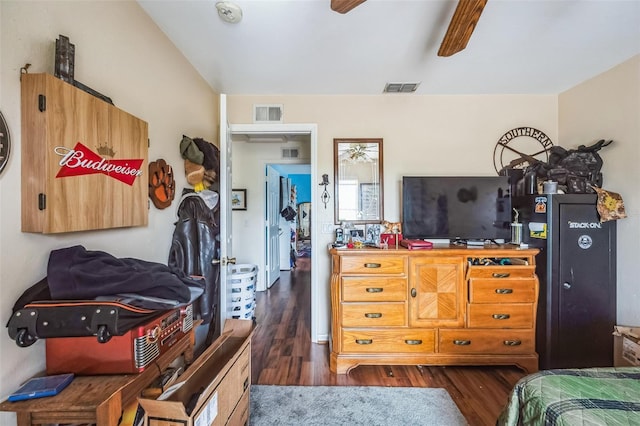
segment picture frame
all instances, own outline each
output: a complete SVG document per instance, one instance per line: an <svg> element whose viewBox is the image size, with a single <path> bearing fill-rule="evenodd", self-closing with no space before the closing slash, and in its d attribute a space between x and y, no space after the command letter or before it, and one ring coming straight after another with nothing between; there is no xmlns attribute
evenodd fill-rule
<svg viewBox="0 0 640 426"><path fill-rule="evenodd" d="M375 244L377 247L380 243L380 236L382 232L382 224L372 223L374 224L365 224L365 242L368 243Z"/></svg>
<svg viewBox="0 0 640 426"><path fill-rule="evenodd" d="M365 235L364 230L364 229L356 227L356 228L348 230L352 241L359 241L364 242Z"/></svg>
<svg viewBox="0 0 640 426"><path fill-rule="evenodd" d="M246 189L232 189L231 196L231 200L232 210L247 210Z"/></svg>

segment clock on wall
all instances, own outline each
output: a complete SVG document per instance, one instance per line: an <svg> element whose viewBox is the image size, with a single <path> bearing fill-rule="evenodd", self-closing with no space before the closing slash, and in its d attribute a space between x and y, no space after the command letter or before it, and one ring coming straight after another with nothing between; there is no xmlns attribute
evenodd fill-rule
<svg viewBox="0 0 640 426"><path fill-rule="evenodd" d="M518 168L523 169L538 162L548 162L549 155L549 151L553 144L549 137L543 132L537 129L530 127L519 127L510 130L500 137L494 149L494 166L497 173L506 168Z"/></svg>
<svg viewBox="0 0 640 426"><path fill-rule="evenodd" d="M10 152L10 136L8 127L4 117L0 111L0 174L1 174L6 164L7 164Z"/></svg>

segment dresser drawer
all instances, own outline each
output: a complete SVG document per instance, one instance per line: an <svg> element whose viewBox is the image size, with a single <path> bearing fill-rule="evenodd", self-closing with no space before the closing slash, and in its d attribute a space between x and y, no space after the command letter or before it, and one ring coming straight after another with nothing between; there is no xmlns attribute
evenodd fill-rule
<svg viewBox="0 0 640 426"><path fill-rule="evenodd" d="M433 353L435 350L435 331L430 329L424 330L413 330L409 329L395 330L353 330L343 329L342 334L342 346L343 352L358 353Z"/></svg>
<svg viewBox="0 0 640 426"><path fill-rule="evenodd" d="M444 330L439 330L439 353L466 354L524 354L533 353L535 346L533 330L472 330L468 329Z"/></svg>
<svg viewBox="0 0 640 426"><path fill-rule="evenodd" d="M383 277L371 277L346 277L342 278L342 300L346 302L367 302L390 301L405 301L407 297L407 281L405 278Z"/></svg>
<svg viewBox="0 0 640 426"><path fill-rule="evenodd" d="M226 424L229 425L247 425L249 420L250 410L250 392L248 388L244 393L238 404L233 411L229 419Z"/></svg>
<svg viewBox="0 0 640 426"><path fill-rule="evenodd" d="M500 279L478 278L469 279L469 301L472 303L533 303L536 299L536 290L537 278Z"/></svg>
<svg viewBox="0 0 640 426"><path fill-rule="evenodd" d="M402 256L378 256L372 255L370 256L341 256L341 273L346 274L404 274L406 270L406 259Z"/></svg>
<svg viewBox="0 0 640 426"><path fill-rule="evenodd" d="M406 306L404 302L397 302L393 303L342 303L342 325L345 327L373 327L396 326L405 326L407 321Z"/></svg>
<svg viewBox="0 0 640 426"><path fill-rule="evenodd" d="M511 278L533 278L535 275L535 266L531 265L512 265L498 266L493 265L489 266L469 266L468 278L494 278L498 279Z"/></svg>
<svg viewBox="0 0 640 426"><path fill-rule="evenodd" d="M501 304L468 304L468 327L477 328L532 328L534 315L533 308L533 304L514 304L505 303Z"/></svg>
<svg viewBox="0 0 640 426"><path fill-rule="evenodd" d="M251 351L250 346L247 346L227 373L225 377L216 390L218 398L219 415L212 424L212 426L225 425L227 419L231 416L234 409L245 393L249 393L251 383L250 370L250 355Z"/></svg>

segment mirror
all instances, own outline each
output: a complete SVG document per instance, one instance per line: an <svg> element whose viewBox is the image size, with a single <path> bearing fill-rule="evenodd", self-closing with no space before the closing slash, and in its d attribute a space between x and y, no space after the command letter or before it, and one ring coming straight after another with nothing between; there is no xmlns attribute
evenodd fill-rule
<svg viewBox="0 0 640 426"><path fill-rule="evenodd" d="M383 218L383 160L382 139L334 139L334 164L335 208L335 220L337 224L347 221L353 223L364 223L381 222Z"/></svg>
<svg viewBox="0 0 640 426"><path fill-rule="evenodd" d="M298 203L298 236L299 240L309 240L311 237L311 222L310 218L311 210L311 203L309 202Z"/></svg>

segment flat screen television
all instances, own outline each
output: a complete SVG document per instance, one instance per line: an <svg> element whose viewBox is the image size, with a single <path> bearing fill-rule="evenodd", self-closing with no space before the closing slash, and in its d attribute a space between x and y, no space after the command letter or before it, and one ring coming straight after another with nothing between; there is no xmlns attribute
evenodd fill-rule
<svg viewBox="0 0 640 426"><path fill-rule="evenodd" d="M405 239L446 239L463 242L510 239L511 205L510 187L507 176L458 177L414 176L403 176L402 181L402 231Z"/></svg>

